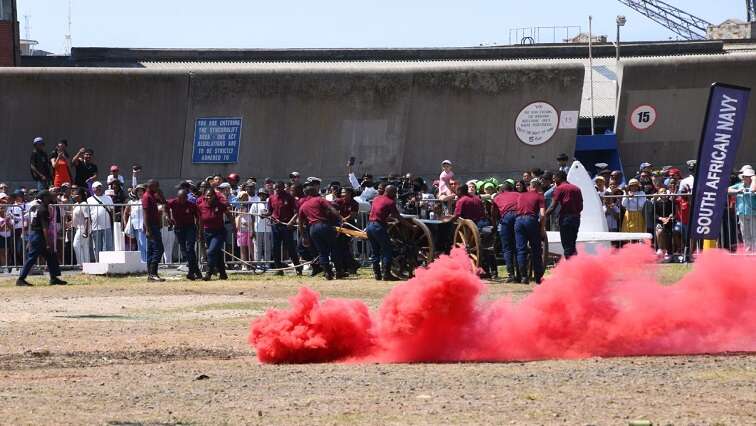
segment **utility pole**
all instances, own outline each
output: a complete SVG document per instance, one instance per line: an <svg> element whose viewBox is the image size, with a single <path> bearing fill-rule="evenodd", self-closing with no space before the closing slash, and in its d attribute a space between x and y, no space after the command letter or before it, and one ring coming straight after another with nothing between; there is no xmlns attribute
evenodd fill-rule
<svg viewBox="0 0 756 426"><path fill-rule="evenodd" d="M593 73L592 41L592 16L589 16L589 29L588 36L589 58L590 85L590 115L591 131L591 135L595 135L594 114L594 110Z"/></svg>
<svg viewBox="0 0 756 426"><path fill-rule="evenodd" d="M30 24L31 16L32 15L26 14L24 16L24 38L28 40L31 40L31 28Z"/></svg>
<svg viewBox="0 0 756 426"><path fill-rule="evenodd" d="M72 22L72 0L68 0L67 31L64 38L64 54L65 54L70 56L72 47L72 38L71 34Z"/></svg>

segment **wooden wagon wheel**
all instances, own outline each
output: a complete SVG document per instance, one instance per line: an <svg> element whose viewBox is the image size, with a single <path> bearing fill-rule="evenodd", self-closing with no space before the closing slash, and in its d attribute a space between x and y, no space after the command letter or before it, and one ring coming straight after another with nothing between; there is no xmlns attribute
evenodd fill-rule
<svg viewBox="0 0 756 426"><path fill-rule="evenodd" d="M459 218L457 222L457 226L454 233L454 245L463 247L469 256L474 270L477 271L480 264L481 253L480 240L480 234L476 224L471 220Z"/></svg>
<svg viewBox="0 0 756 426"><path fill-rule="evenodd" d="M408 279L414 276L415 269L419 267L424 267L430 264L435 258L435 254L432 236L427 226L421 221L415 218L406 218L393 225L389 226L388 233L391 240L393 252L394 256L391 269L393 274L404 279Z"/></svg>

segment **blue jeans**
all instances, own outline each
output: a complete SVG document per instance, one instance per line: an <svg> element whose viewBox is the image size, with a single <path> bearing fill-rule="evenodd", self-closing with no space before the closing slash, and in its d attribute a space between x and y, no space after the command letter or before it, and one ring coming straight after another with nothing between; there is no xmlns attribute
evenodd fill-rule
<svg viewBox="0 0 756 426"><path fill-rule="evenodd" d="M511 277L514 273L514 256L516 248L515 231L515 222L517 217L515 212L506 212L501 218L499 224L499 231L502 253L508 272Z"/></svg>
<svg viewBox="0 0 756 426"><path fill-rule="evenodd" d="M372 250L372 255L371 260L375 271L383 265L383 270L386 271L390 270L393 258L393 252L387 227L388 226L380 222L371 221L366 230Z"/></svg>
<svg viewBox="0 0 756 426"><path fill-rule="evenodd" d="M147 263L148 259L147 246L147 239L145 231L141 229L136 229L132 232L134 232L134 237L137 243L137 247L140 254L140 258L143 263Z"/></svg>
<svg viewBox="0 0 756 426"><path fill-rule="evenodd" d="M528 256L530 254L535 278L538 279L542 277L544 272L542 258L542 244L538 219L534 216L530 215L521 215L516 218L515 223L515 235L518 266L521 272L525 271L527 266Z"/></svg>
<svg viewBox="0 0 756 426"><path fill-rule="evenodd" d="M163 241L162 243L161 227L158 225L150 225L150 229L151 235L147 237L147 254L148 264L159 264L164 252Z"/></svg>
<svg viewBox="0 0 756 426"><path fill-rule="evenodd" d="M336 242L336 233L333 226L322 223L315 223L310 225L310 237L311 241L317 250L319 255L319 265L326 270L328 270L333 252ZM337 263L337 270L340 270L340 265L339 260L334 256L334 262Z"/></svg>
<svg viewBox="0 0 756 426"><path fill-rule="evenodd" d="M19 275L19 279L25 279L28 275L39 257L44 258L48 267L50 278L59 277L61 273L56 255L46 247L42 231L34 231L28 236L29 249L28 256Z"/></svg>
<svg viewBox="0 0 756 426"><path fill-rule="evenodd" d="M282 267L281 253L282 247L286 250L287 254L295 265L299 265L299 257L297 253L295 240L292 229L284 224L277 223L272 226L273 247L272 258L274 262L274 268L278 268Z"/></svg>
<svg viewBox="0 0 756 426"><path fill-rule="evenodd" d="M95 230L91 231L91 234L95 257L95 261L99 261L99 253L102 251L113 251L114 247L113 238L113 232L111 228L107 228L109 229Z"/></svg>
<svg viewBox="0 0 756 426"><path fill-rule="evenodd" d="M197 257L195 248L197 235L195 226L187 226L185 227L175 227L174 230L175 235L178 242L180 251L189 268L190 272L199 272Z"/></svg>
<svg viewBox="0 0 756 426"><path fill-rule="evenodd" d="M560 236L565 258L568 259L577 254L576 246L576 242L580 225L580 216L578 215L559 216Z"/></svg>
<svg viewBox="0 0 756 426"><path fill-rule="evenodd" d="M205 229L204 231L207 248L207 256L208 266L210 270L221 270L222 262L224 262L223 249L226 238L226 231L224 227L220 229L214 230Z"/></svg>

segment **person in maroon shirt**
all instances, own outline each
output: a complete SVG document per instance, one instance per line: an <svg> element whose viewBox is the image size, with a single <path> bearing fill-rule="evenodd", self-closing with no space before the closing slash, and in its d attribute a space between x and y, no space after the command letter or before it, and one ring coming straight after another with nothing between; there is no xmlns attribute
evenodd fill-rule
<svg viewBox="0 0 756 426"><path fill-rule="evenodd" d="M270 208L270 216L272 220L272 226L273 248L272 255L275 269L279 269L283 267L281 256L281 249L284 248L294 265L299 265L299 257L296 248L296 243L294 238L293 229L297 214L297 201L290 193L285 190L285 183L280 181L275 184L275 190L268 200ZM302 268L296 267L297 275L302 275ZM277 271L276 275L283 275L283 271Z"/></svg>
<svg viewBox="0 0 756 426"><path fill-rule="evenodd" d="M151 179L147 182L146 190L141 199L142 205L144 222L143 225L147 239L148 265L148 281L161 282L165 280L158 276L158 269L159 263L164 251L161 232L162 224L162 216L158 208L158 204L164 204L164 200L162 196L159 192L159 184L157 180Z"/></svg>
<svg viewBox="0 0 756 426"><path fill-rule="evenodd" d="M345 187L340 190L339 198L334 201L334 206L338 211L341 217L342 223L346 223L355 224L355 219L359 211L359 204L354 199L354 189ZM337 236L337 256L341 258L341 263L349 273L356 274L360 265L353 257L350 249L352 239L347 235L339 233Z"/></svg>
<svg viewBox="0 0 756 426"><path fill-rule="evenodd" d="M369 214L369 223L366 230L372 250L372 263L374 274L376 280L395 281L399 279L391 272L391 268L393 257L393 252L389 235L388 230L389 223L398 221L401 217L397 208L396 202L397 194L397 189L394 185L389 185L384 188L384 193L375 197L372 202L371 210Z"/></svg>
<svg viewBox="0 0 756 426"><path fill-rule="evenodd" d="M499 233L502 255L504 259L508 274L506 281L508 283L520 282L521 278L519 274L519 270L515 267L514 254L516 249L515 230L515 223L517 215L517 209L520 193L514 190L514 181L508 180L503 183L502 191L494 197L493 201L499 212Z"/></svg>
<svg viewBox="0 0 756 426"><path fill-rule="evenodd" d="M545 208L545 200L543 195L540 191L542 185L538 179L532 179L529 184L528 191L519 195L516 211L517 215L515 222L515 235L518 267L521 277L521 283L528 284L529 280L527 271L528 255L532 261L534 276L536 284L540 284L544 272L542 256L542 236L544 232Z"/></svg>
<svg viewBox="0 0 756 426"><path fill-rule="evenodd" d="M318 190L315 185L306 186L305 193L306 197L300 207L298 217L300 234L310 241L304 245L314 245L319 255L319 264L325 273L325 279L330 280L334 279L334 274L330 264L333 257L337 272L336 278L344 278L343 268L337 256L333 256L336 243L336 233L333 223L341 221L337 210L327 201L318 195ZM306 225L309 225L309 234L305 232Z"/></svg>
<svg viewBox="0 0 756 426"><path fill-rule="evenodd" d="M547 218L555 210L557 206L561 206L559 213L560 236L565 258L568 259L577 254L576 245L577 238L580 225L580 215L583 209L583 200L580 188L568 182L567 181L567 174L562 170L558 170L554 176L556 187L553 192L552 198L552 202L546 212Z"/></svg>
<svg viewBox="0 0 756 426"><path fill-rule="evenodd" d="M232 232L236 232L233 228L234 221L228 205L225 199L219 198L216 191L212 188L208 188L199 200L197 205L199 213L201 227L203 228L202 239L206 244L207 250L208 270L202 280L209 281L217 270L220 280L224 280L228 278L225 270L225 262L223 254L223 248L226 238L226 230L224 226L224 216L228 217L229 221L232 225Z"/></svg>
<svg viewBox="0 0 756 426"><path fill-rule="evenodd" d="M455 221L459 218L466 219L473 221L478 227L480 229L486 226L490 226L490 222L485 215L485 208L482 201L478 196L470 194L468 185L459 185L456 192L458 198L455 205L454 214L443 220L446 222L450 222Z"/></svg>
<svg viewBox="0 0 756 426"><path fill-rule="evenodd" d="M188 192L184 189L179 189L176 198L167 201L167 211L169 222L172 226L182 254L187 261L188 269L187 279L193 280L201 278L195 247L197 236L197 231L199 224L199 212L197 206L188 200Z"/></svg>
<svg viewBox="0 0 756 426"><path fill-rule="evenodd" d="M470 220L475 223L479 231L481 242L485 241L489 245L493 245L492 239L493 231L491 222L487 216L484 204L480 197L471 191L471 187L474 192L474 185L459 185L456 189L457 198L454 213L451 217L445 219L444 222L456 222L458 218ZM497 274L496 269L496 261L494 251L483 248L480 258L480 268L478 272L482 278L490 278Z"/></svg>

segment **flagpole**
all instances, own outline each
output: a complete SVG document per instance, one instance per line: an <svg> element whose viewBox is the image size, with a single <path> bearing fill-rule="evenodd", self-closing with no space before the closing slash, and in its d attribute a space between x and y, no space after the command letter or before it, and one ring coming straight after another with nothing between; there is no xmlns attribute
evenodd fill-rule
<svg viewBox="0 0 756 426"><path fill-rule="evenodd" d="M589 16L589 31L588 35L589 59L590 85L590 115L591 131L591 135L595 135L594 112L594 93L593 88L594 82L593 78L592 49L592 16Z"/></svg>

